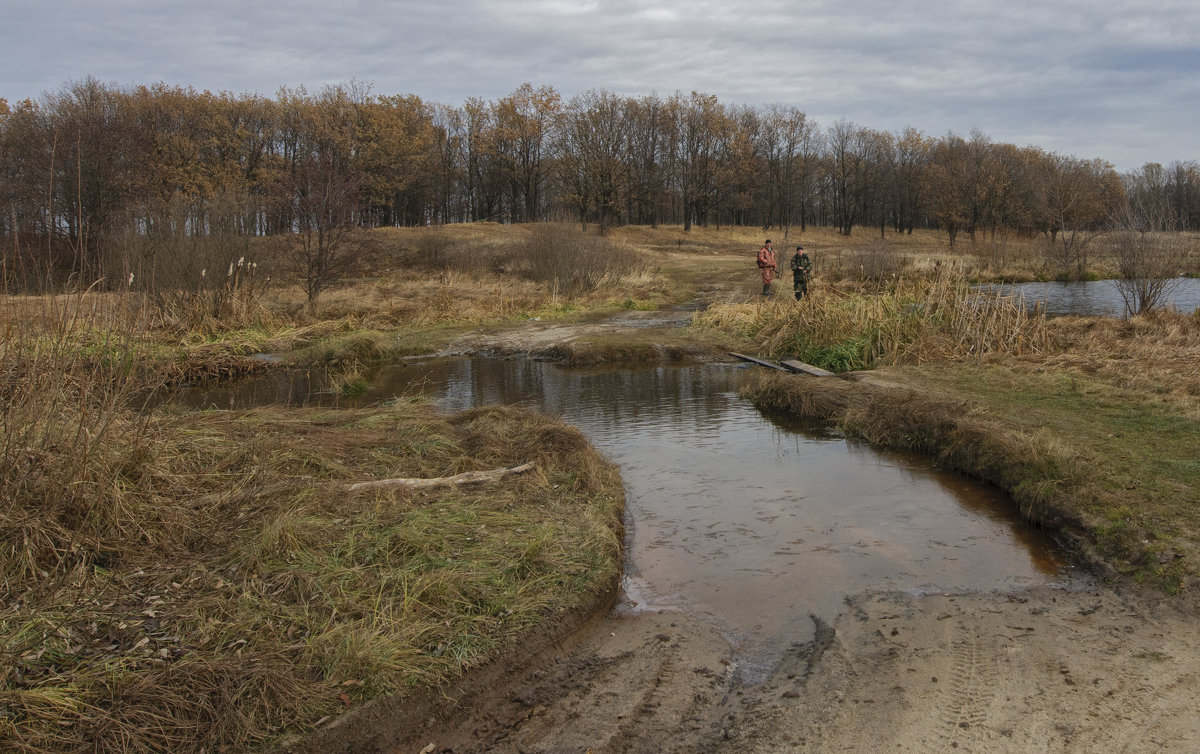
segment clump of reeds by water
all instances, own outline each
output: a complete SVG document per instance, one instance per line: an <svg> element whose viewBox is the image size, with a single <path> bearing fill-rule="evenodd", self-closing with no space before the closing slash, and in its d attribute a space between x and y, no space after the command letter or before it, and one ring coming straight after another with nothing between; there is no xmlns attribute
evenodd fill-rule
<svg viewBox="0 0 1200 754"><path fill-rule="evenodd" d="M722 330L756 344L760 353L796 356L802 360L838 372L870 368L884 364L919 363L939 359L977 358L994 353L1022 354L1042 350L1048 345L1044 312L1027 307L1022 299L969 286L961 276L948 272L932 276L896 279L876 291L850 291L814 286L813 294L800 301L780 298L759 302L716 305L696 317L695 327Z"/></svg>

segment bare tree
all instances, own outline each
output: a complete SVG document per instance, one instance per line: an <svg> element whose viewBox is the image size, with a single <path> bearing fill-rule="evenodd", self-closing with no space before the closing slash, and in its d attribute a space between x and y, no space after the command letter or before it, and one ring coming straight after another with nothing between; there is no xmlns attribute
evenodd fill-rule
<svg viewBox="0 0 1200 754"><path fill-rule="evenodd" d="M305 290L310 311L315 314L320 294L343 277L354 261L358 246L354 241L355 215L359 202L359 189L355 177L338 168L328 156L310 155L294 175L292 189L297 233L290 243L288 254L295 272Z"/></svg>
<svg viewBox="0 0 1200 754"><path fill-rule="evenodd" d="M1052 254L1061 269L1079 278L1083 277L1088 263L1090 246L1096 231L1103 227L1104 218L1110 215L1123 191L1116 173L1109 164L1100 160L1086 160L1050 154L1043 162L1041 200L1038 213L1044 226L1048 228L1052 246ZM1061 240L1061 247L1055 245L1055 237Z"/></svg>
<svg viewBox="0 0 1200 754"><path fill-rule="evenodd" d="M694 91L687 97L677 93L671 100L671 112L674 118L673 129L677 139L671 161L674 168L674 185L679 194L685 232L689 230L697 220L706 226L712 207L719 148L732 129L727 109L715 96L702 94Z"/></svg>
<svg viewBox="0 0 1200 754"><path fill-rule="evenodd" d="M604 233L615 215L620 212L628 186L628 167L625 159L629 119L625 115L625 101L607 90L590 90L573 98L566 108L563 134L565 155L561 161L561 177L568 190L570 202L579 212L581 226L586 227L589 213L594 211L600 234Z"/></svg>
<svg viewBox="0 0 1200 754"><path fill-rule="evenodd" d="M535 90L530 83L524 83L508 96L499 100L493 107L499 146L499 158L510 184L512 219L518 222L531 222L543 219L546 187L549 181L555 128L562 109L560 96L552 87L544 86Z"/></svg>
<svg viewBox="0 0 1200 754"><path fill-rule="evenodd" d="M671 137L667 129L666 105L656 96L626 100L626 116L629 120L626 151L630 174L629 211L630 221L634 223L648 223L657 228L665 203L667 177L669 172L666 162L666 156L670 150Z"/></svg>
<svg viewBox="0 0 1200 754"><path fill-rule="evenodd" d="M1117 245L1115 251L1120 277L1112 282L1123 300L1126 316L1142 314L1165 305L1170 295L1177 287L1187 267L1190 255L1188 240L1183 234L1158 232L1144 224L1133 209L1127 208L1115 214L1111 222L1116 232L1114 241Z"/></svg>

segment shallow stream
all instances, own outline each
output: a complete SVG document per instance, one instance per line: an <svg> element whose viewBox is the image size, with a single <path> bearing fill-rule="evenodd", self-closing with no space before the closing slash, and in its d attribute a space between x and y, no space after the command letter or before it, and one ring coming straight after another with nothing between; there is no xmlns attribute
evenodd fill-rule
<svg viewBox="0 0 1200 754"><path fill-rule="evenodd" d="M583 430L594 444L619 464L627 487L627 556L623 610L674 610L716 624L737 646L744 678L760 677L787 646L812 637L812 615L832 623L846 596L867 589L931 592L992 590L1031 584L1069 584L1073 573L1046 535L1018 521L1013 504L998 489L934 468L925 458L877 451L820 427L777 416L765 416L736 393L749 368L730 364L630 369L581 369L522 359L452 358L379 368L367 393L351 400L323 392L320 372L284 372L215 391L191 391L182 397L193 407L244 408L265 403L335 403L348 406L367 405L396 396L426 394L450 411L491 404L520 404L556 415Z"/></svg>

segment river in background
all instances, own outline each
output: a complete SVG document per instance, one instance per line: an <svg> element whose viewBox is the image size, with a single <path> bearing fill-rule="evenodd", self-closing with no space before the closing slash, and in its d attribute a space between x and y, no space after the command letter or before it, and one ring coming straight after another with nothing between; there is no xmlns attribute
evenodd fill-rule
<svg viewBox="0 0 1200 754"><path fill-rule="evenodd" d="M1077 282L1041 282L993 286L1006 294L1023 295L1029 305L1042 304L1048 316L1106 316L1121 317L1125 315L1125 304L1113 280ZM1180 278L1166 299L1164 308L1172 308L1189 315L1200 307L1200 278Z"/></svg>
<svg viewBox="0 0 1200 754"><path fill-rule="evenodd" d="M1012 502L995 488L935 468L923 457L879 452L819 426L784 417L764 415L736 393L749 369L731 364L630 369L570 368L524 359L453 358L382 367L373 375L368 393L350 400L324 392L320 371L283 372L214 391L188 390L181 399L193 407L242 408L269 403L367 405L398 396L426 395L450 412L490 404L517 404L555 415L578 427L620 467L627 490L627 556L623 610L675 610L716 624L738 647L743 676L751 680L764 674L786 647L812 637L812 615L832 622L847 595L868 589L926 592L994 590L1036 584L1067 584L1072 574L1053 543L1041 532L1018 521Z"/></svg>

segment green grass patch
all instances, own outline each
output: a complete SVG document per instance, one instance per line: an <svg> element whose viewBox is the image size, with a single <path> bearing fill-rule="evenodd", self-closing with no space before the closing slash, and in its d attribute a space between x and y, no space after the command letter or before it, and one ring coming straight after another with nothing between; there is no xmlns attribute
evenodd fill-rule
<svg viewBox="0 0 1200 754"><path fill-rule="evenodd" d="M1092 557L1118 572L1173 594L1193 589L1200 575L1200 465L1195 462L1195 448L1200 446L1200 420L1158 397L1135 393L1100 378L1013 361L1004 363L961 362L890 369L883 374L904 388L871 388L841 381L804 381L793 378L765 378L747 391L762 406L831 419L851 432L881 446L911 449L930 454L945 464L995 483L1009 492L1028 518L1065 530L1093 552Z"/></svg>
<svg viewBox="0 0 1200 754"><path fill-rule="evenodd" d="M1009 425L1028 431L1044 431L1075 450L1086 470L1086 487L1077 498L1079 506L1100 521L1095 531L1102 549L1116 558L1124 570L1174 592L1189 585L1199 564L1195 538L1200 529L1200 464L1195 463L1195 449L1200 446L1200 421L1153 397L1135 393L1085 375L1012 366L963 364L948 368L906 370L919 382L969 399Z"/></svg>

